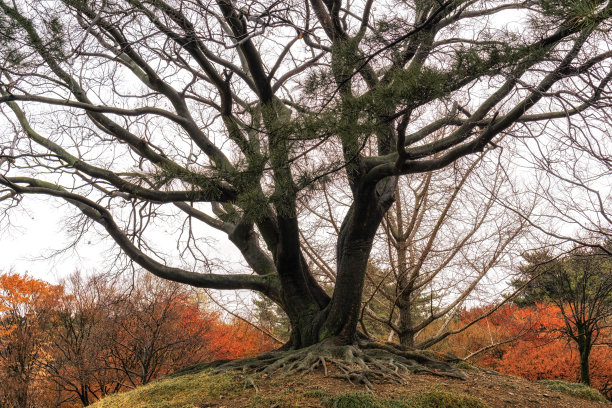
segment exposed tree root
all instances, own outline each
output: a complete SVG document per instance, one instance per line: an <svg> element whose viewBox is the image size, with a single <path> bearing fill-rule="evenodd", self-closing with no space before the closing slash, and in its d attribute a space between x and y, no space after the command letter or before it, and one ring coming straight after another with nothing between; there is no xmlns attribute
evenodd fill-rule
<svg viewBox="0 0 612 408"><path fill-rule="evenodd" d="M268 352L252 358L219 362L209 365L217 372L240 371L247 375L248 381L253 385L253 375L273 375L287 376L296 374L313 372L319 368L328 377L345 379L354 384L363 384L369 390L373 389L375 383L396 383L400 384L405 382L405 373L426 373L463 379L467 378L465 373L447 362L435 358L422 351L402 349L394 345L369 342L364 342L358 345L349 345L339 346L329 342L323 342L306 348L296 350Z"/></svg>

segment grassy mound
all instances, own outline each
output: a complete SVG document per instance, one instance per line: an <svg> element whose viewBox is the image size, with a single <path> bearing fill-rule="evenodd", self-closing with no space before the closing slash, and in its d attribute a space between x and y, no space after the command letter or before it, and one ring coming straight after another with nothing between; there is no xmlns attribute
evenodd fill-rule
<svg viewBox="0 0 612 408"><path fill-rule="evenodd" d="M541 383L551 390L560 392L583 399L592 401L605 402L608 400L597 390L581 383L574 383L558 380L541 380L540 383Z"/></svg>
<svg viewBox="0 0 612 408"><path fill-rule="evenodd" d="M202 406L203 401L222 398L230 398L243 391L242 383L234 376L229 374L219 374L211 375L205 372L188 374L166 378L153 382L129 392L113 394L92 405L93 408L198 408Z"/></svg>
<svg viewBox="0 0 612 408"><path fill-rule="evenodd" d="M250 376L243 373L213 372L210 367L195 366L124 393L111 395L92 405L93 408L303 408L506 408L510 406L534 408L578 408L611 407L597 391L583 385L554 381L535 383L519 378L488 373L475 367L466 380L431 374L408 374L403 384L387 383L377 383L373 392L367 392L362 384L350 382L343 378L335 378L335 372L330 370L327 376L321 369L314 373L285 376L279 375L260 375Z"/></svg>

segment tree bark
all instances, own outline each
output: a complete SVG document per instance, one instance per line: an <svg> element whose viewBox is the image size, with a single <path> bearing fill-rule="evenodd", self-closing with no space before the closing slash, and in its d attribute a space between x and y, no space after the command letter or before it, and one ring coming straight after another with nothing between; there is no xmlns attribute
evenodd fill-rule
<svg viewBox="0 0 612 408"><path fill-rule="evenodd" d="M399 322L399 340L401 345L409 347L414 347L414 331L410 329L412 329L412 307L410 299L403 299L404 297L409 298L409 296L406 296L402 293L399 300L399 313L400 317Z"/></svg>

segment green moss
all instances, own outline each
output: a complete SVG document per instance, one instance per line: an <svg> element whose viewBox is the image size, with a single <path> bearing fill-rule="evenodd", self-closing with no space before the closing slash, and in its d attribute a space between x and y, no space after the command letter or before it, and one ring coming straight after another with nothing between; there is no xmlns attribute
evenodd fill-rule
<svg viewBox="0 0 612 408"><path fill-rule="evenodd" d="M329 394L328 393L327 391L319 387L313 387L303 393L303 396L309 398L316 398L320 399L325 397Z"/></svg>
<svg viewBox="0 0 612 408"><path fill-rule="evenodd" d="M386 408L385 401L369 393L363 392L352 392L322 399L322 403L324 407L329 408Z"/></svg>
<svg viewBox="0 0 612 408"><path fill-rule="evenodd" d="M203 372L195 374L187 374L176 377L162 379L137 388L133 391L111 395L90 407L95 408L188 408L200 406L208 400L236 395L244 391L239 380L230 374L224 374L210 375Z"/></svg>
<svg viewBox="0 0 612 408"><path fill-rule="evenodd" d="M593 401L606 402L606 398L597 390L581 383L574 383L558 380L542 380L541 383L551 390L561 392L573 396L584 399Z"/></svg>
<svg viewBox="0 0 612 408"><path fill-rule="evenodd" d="M295 398L285 394L281 394L273 397L268 397L260 395L254 396L250 401L248 407L251 408L268 408L272 407L277 408L294 408L300 406L299 403Z"/></svg>
<svg viewBox="0 0 612 408"><path fill-rule="evenodd" d="M284 385L285 391L278 391L266 394L258 394L250 398L248 408L268 408L272 407L277 408L294 408L303 407L308 405L305 401L306 398L312 398L319 399L328 394L325 391L317 387L310 391L300 392L292 388L287 389L286 384ZM280 389L283 385L279 383L272 389ZM294 384L295 386L299 386L299 384Z"/></svg>
<svg viewBox="0 0 612 408"><path fill-rule="evenodd" d="M412 397L397 399L380 398L368 393L362 392L348 393L322 399L323 406L327 408L488 408L481 400L464 394L456 393L452 393L437 389L432 389Z"/></svg>

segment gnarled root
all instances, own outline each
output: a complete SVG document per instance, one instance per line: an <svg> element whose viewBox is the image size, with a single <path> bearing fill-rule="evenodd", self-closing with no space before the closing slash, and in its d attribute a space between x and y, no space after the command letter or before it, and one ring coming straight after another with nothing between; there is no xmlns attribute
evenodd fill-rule
<svg viewBox="0 0 612 408"><path fill-rule="evenodd" d="M362 384L371 391L375 383L403 383L405 380L404 373L426 373L463 379L467 378L465 373L447 362L435 358L423 352L415 350L406 350L394 345L371 342L363 342L357 345L347 345L339 346L329 342L323 342L303 349L287 351L278 351L270 352L251 358L221 362L212 368L217 372L240 371L248 375L257 374L261 375L278 374L282 376L302 373L313 372L317 369L322 369L326 376L348 380L352 383Z"/></svg>

